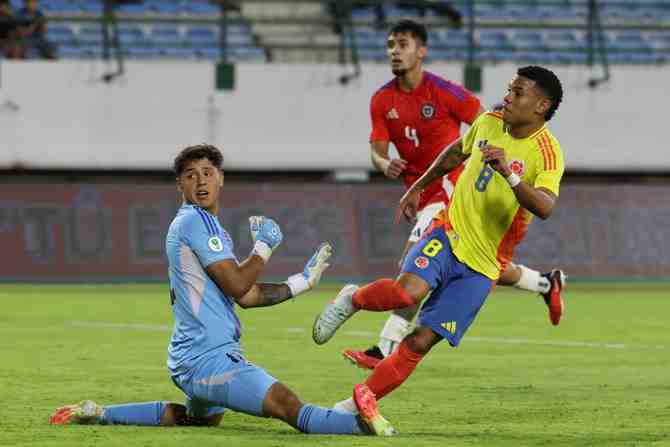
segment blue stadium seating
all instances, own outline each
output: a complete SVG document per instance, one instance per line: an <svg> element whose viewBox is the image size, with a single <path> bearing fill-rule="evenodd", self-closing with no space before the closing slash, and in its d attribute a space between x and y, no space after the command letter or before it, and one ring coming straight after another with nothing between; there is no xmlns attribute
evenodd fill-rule
<svg viewBox="0 0 670 447"><path fill-rule="evenodd" d="M194 45L201 46L215 46L218 41L218 35L212 28L197 26L195 27L190 27L186 32L186 40Z"/></svg>
<svg viewBox="0 0 670 447"><path fill-rule="evenodd" d="M179 59L190 58L194 58L198 56L198 53L196 49L192 47L166 47L160 49L160 55L165 57Z"/></svg>
<svg viewBox="0 0 670 447"><path fill-rule="evenodd" d="M175 26L167 26L163 25L163 26L154 27L149 35L148 41L155 45L168 45L176 46L182 43L183 39L177 27Z"/></svg>
<svg viewBox="0 0 670 447"><path fill-rule="evenodd" d="M119 27L119 40L121 44L125 46L144 45L148 42L144 32L143 28L139 26L135 25L129 25L125 24L120 26Z"/></svg>
<svg viewBox="0 0 670 447"><path fill-rule="evenodd" d="M534 24L550 21L561 23L584 23L588 14L584 0L554 0L549 4L543 4L543 0L536 0L528 5L521 5L515 0L499 0L493 3L477 3L474 8L477 20L502 23L495 28L478 28L475 35L476 47L475 58L479 61L541 61L545 63L585 63L587 58L588 36L584 31L564 30L552 28L525 30L503 25L520 21ZM120 38L125 53L131 58L147 58L174 57L218 59L219 29L217 24L199 24L180 21L184 17L218 16L219 8L206 0L146 0L142 3L119 6ZM605 43L613 63L630 64L670 63L670 31L628 29L609 31L605 34ZM53 20L49 27L48 38L60 47L60 57L71 58L93 57L101 52L102 37L100 23L72 21L62 22ZM653 2L653 7L641 2L632 2L626 5L605 0L599 2L604 23L634 23L670 26L670 3ZM356 29L355 36L361 60L385 61L385 30L376 30L376 14L372 7L354 9L353 16L357 21L370 21L369 25ZM469 35L467 29L438 28L430 29L430 60L465 60L468 56ZM265 51L257 46L249 25L242 22L227 26L227 40L231 60L265 60ZM97 18L102 10L102 0L41 0L42 9L56 17L70 15ZM419 11L413 8L387 8L387 18L391 21L403 17L418 17ZM467 20L467 10L461 2L456 4ZM152 17L170 21L166 24L155 22ZM20 7L23 0L11 0L15 6ZM427 10L428 17L435 17L435 12ZM128 18L138 19L142 22L123 21Z"/></svg>
<svg viewBox="0 0 670 447"><path fill-rule="evenodd" d="M162 56L161 50L159 48L147 46L141 47L128 47L125 51L126 56L130 58L139 59L147 59L156 58Z"/></svg>
<svg viewBox="0 0 670 447"><path fill-rule="evenodd" d="M71 27L64 25L52 25L48 27L47 36L48 40L57 44L57 45L61 45L75 42L75 35Z"/></svg>

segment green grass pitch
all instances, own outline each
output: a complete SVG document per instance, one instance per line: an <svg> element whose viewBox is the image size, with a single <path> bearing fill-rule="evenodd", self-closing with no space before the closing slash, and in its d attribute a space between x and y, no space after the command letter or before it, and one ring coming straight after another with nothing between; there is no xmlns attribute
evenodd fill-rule
<svg viewBox="0 0 670 447"><path fill-rule="evenodd" d="M590 446L670 446L670 295L667 283L572 283L565 294L567 313L559 327L550 326L543 302L531 294L499 287L489 300L458 350L439 344L401 388L380 402L382 411L401 433L395 438L302 435L281 422L229 412L217 428L156 428L105 426L49 426L48 417L57 406L89 398L103 404L157 400L182 400L182 394L170 383L165 364L172 317L166 285L0 285L0 446L292 446L335 445L346 446L510 446L533 445ZM336 337L323 347L311 342L310 330L314 315L336 291L336 285L325 285L315 292L275 307L238 311L243 323L243 344L247 357L293 388L304 401L328 406L349 395L353 385L366 377L366 373L344 362L339 352L348 347L366 348L375 338L386 315L361 312L346 323Z"/></svg>

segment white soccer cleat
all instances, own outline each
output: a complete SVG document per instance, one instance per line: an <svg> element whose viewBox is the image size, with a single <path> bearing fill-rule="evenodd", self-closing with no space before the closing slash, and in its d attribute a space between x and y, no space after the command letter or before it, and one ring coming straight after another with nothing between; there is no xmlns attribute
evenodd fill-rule
<svg viewBox="0 0 670 447"><path fill-rule="evenodd" d="M58 408L55 413L51 416L50 421L51 424L59 425L72 424L95 424L99 423L104 411L103 407L90 400L85 400L78 403Z"/></svg>
<svg viewBox="0 0 670 447"><path fill-rule="evenodd" d="M327 304L323 311L316 316L313 326L313 340L320 345L329 341L341 325L358 310L353 307L352 296L359 287L353 284L348 284L340 291L333 301Z"/></svg>
<svg viewBox="0 0 670 447"><path fill-rule="evenodd" d="M359 413L355 402L353 398L348 398L348 399L338 402L333 406L333 409L338 411L352 414L356 415Z"/></svg>

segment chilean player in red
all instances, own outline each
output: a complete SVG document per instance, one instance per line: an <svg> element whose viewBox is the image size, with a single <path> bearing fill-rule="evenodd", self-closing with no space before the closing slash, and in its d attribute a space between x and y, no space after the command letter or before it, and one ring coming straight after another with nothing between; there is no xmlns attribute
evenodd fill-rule
<svg viewBox="0 0 670 447"><path fill-rule="evenodd" d="M427 31L423 25L411 20L402 20L391 28L387 40L387 52L395 78L380 88L372 97L370 109L372 124L371 141L371 157L373 165L391 179L400 179L408 189L428 168L444 148L459 138L461 123L471 124L484 111L478 98L461 86L424 70L422 63L427 54ZM565 274L558 268L544 274L519 264L511 264L501 276L497 284L512 286L540 294L549 308L550 321L556 326L559 322L564 307L559 293L565 284ZM418 304L406 308L395 310L389 317L380 335L379 343L365 351L345 350L343 356L362 368L372 369L386 356L391 354L409 331L411 322L418 310ZM430 225L433 219L448 203L455 184L464 167L463 164L442 179L435 180L421 193L416 222L405 247L400 264L408 251ZM389 154L390 142L394 145L401 158L392 158Z"/></svg>

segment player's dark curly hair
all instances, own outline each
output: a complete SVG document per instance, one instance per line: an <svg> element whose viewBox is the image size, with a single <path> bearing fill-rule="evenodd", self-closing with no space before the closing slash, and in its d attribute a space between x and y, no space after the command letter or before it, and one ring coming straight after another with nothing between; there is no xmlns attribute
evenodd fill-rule
<svg viewBox="0 0 670 447"><path fill-rule="evenodd" d="M546 95L552 104L545 114L545 120L548 121L553 117L563 99L563 90L562 85L555 73L548 69L540 66L526 66L518 69L516 74L527 78L536 82L536 84Z"/></svg>
<svg viewBox="0 0 670 447"><path fill-rule="evenodd" d="M187 147L180 152L174 160L173 169L176 176L180 176L188 163L194 160L207 159L216 167L220 170L222 169L223 161L223 156L220 150L213 145L205 144L200 144Z"/></svg>
<svg viewBox="0 0 670 447"><path fill-rule="evenodd" d="M409 33L411 36L420 41L423 46L427 45L428 39L428 35L426 27L422 24L413 20L408 19L404 19L392 25L389 31L388 35L399 33Z"/></svg>

